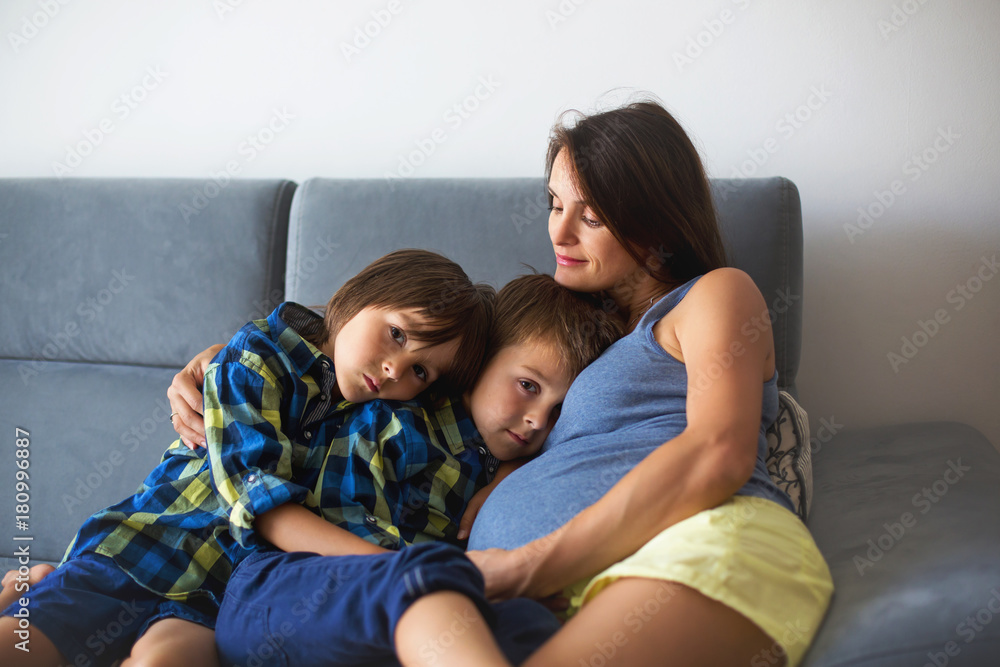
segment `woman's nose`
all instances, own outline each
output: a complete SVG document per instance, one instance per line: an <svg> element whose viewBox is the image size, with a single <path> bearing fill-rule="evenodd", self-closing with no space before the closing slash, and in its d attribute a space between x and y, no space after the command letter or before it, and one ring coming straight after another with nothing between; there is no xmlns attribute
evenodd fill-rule
<svg viewBox="0 0 1000 667"><path fill-rule="evenodd" d="M559 217L554 212L550 217L548 229L549 231L550 239L554 245L569 245L572 240L570 229L565 213Z"/></svg>

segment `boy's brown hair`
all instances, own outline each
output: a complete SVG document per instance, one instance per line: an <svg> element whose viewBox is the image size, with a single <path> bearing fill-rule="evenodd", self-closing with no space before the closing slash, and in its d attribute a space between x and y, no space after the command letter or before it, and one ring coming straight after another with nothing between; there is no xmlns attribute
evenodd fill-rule
<svg viewBox="0 0 1000 667"><path fill-rule="evenodd" d="M544 341L555 345L568 371L575 377L623 334L623 324L617 315L605 311L593 295L575 292L559 285L552 276L544 274L522 275L501 288L497 296L495 321L489 347L490 358L505 347L533 341Z"/></svg>
<svg viewBox="0 0 1000 667"><path fill-rule="evenodd" d="M409 329L406 333L412 339L432 346L458 338L459 348L450 369L443 379L460 392L475 382L483 364L494 316L496 292L492 286L482 283L474 284L458 264L436 253L415 249L404 249L392 252L374 261L345 283L327 303L322 327L307 333L306 338L319 347L338 333L344 324L366 307L389 309L414 309L429 322L430 328L419 330Z"/></svg>

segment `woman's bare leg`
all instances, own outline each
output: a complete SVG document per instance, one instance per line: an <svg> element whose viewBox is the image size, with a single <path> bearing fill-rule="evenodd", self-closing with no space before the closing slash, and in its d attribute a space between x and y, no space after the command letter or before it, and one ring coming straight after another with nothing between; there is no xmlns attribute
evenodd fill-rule
<svg viewBox="0 0 1000 667"><path fill-rule="evenodd" d="M215 645L215 632L197 623L176 618L166 618L152 624L134 645L130 657L122 662L122 667L220 667Z"/></svg>
<svg viewBox="0 0 1000 667"><path fill-rule="evenodd" d="M751 661L759 657L761 664L777 667L785 665L785 656L774 656L774 640L744 616L686 586L652 579L625 578L612 583L586 605L554 636L525 662L525 667L579 667L583 666L660 667L665 665L720 666L759 664Z"/></svg>
<svg viewBox="0 0 1000 667"><path fill-rule="evenodd" d="M423 667L433 665L437 667L511 667L495 642L488 625L473 602L463 595L452 591L439 591L420 598L409 607L397 623L394 638L398 658L403 667Z"/></svg>

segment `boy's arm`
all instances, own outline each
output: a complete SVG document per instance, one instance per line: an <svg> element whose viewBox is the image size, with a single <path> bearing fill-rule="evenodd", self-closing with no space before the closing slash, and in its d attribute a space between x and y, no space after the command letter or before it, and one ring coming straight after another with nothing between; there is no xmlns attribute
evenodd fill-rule
<svg viewBox="0 0 1000 667"><path fill-rule="evenodd" d="M378 554L389 550L371 542L319 516L300 504L286 503L259 515L254 524L259 535L283 551L306 551L328 556ZM395 472L387 477L398 479L405 473L407 458L407 431L397 419L395 412L383 401L375 401L355 408L351 418L347 418L330 444L331 452L336 452L336 458L352 456L354 442L359 439L373 442L380 453L381 465L391 467ZM340 490L324 489L335 496Z"/></svg>
<svg viewBox="0 0 1000 667"><path fill-rule="evenodd" d="M283 431L282 397L286 389L283 380L274 370L247 360L248 352L244 351L242 359L229 358L210 366L205 378L204 390L206 435L213 489L229 521L230 534L244 549L261 545L262 536L257 533L256 519L287 503L302 504L306 499L310 490L293 480L291 459L292 443ZM257 359L264 359L268 353L262 350Z"/></svg>
<svg viewBox="0 0 1000 667"><path fill-rule="evenodd" d="M457 535L458 540L465 540L470 534L473 523L486 499L504 478L530 460L529 458L520 458L501 462L492 481L474 494L467 505L462 517Z"/></svg>
<svg viewBox="0 0 1000 667"><path fill-rule="evenodd" d="M377 554L388 550L372 543L342 528L327 521L301 505L289 502L259 516L256 521L256 531L275 546L284 551L305 551L327 556Z"/></svg>

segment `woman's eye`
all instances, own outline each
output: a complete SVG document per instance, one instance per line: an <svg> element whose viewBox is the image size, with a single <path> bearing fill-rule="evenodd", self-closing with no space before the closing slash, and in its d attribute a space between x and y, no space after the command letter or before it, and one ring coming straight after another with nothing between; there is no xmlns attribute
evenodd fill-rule
<svg viewBox="0 0 1000 667"><path fill-rule="evenodd" d="M413 366L413 369L418 378L425 383L427 380L428 374L425 368L418 364Z"/></svg>
<svg viewBox="0 0 1000 667"><path fill-rule="evenodd" d="M390 335L394 341L401 345L405 343L406 338L404 332L399 328L394 326L390 326Z"/></svg>
<svg viewBox="0 0 1000 667"><path fill-rule="evenodd" d="M591 218L585 216L581 216L581 218L585 224L592 228L596 228L601 226L601 222Z"/></svg>
<svg viewBox="0 0 1000 667"><path fill-rule="evenodd" d="M520 387L528 392L533 393L538 393L538 388L536 384L530 381L526 380L519 380Z"/></svg>
<svg viewBox="0 0 1000 667"><path fill-rule="evenodd" d="M551 212L562 213L563 209L561 207L557 207L553 205L549 205L548 210Z"/></svg>

